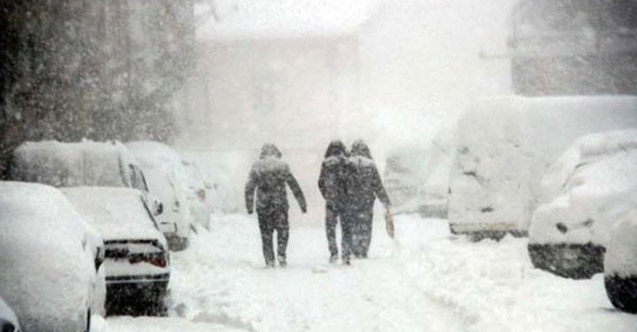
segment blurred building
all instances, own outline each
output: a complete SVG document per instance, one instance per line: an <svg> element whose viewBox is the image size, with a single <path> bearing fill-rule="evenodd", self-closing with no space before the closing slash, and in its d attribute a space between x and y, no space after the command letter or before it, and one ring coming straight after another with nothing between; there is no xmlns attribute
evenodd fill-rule
<svg viewBox="0 0 637 332"><path fill-rule="evenodd" d="M181 98L175 101L175 112L182 128L188 128L181 137L186 145L210 148L230 149L255 148L267 140L297 149L327 145L330 139L339 136L342 117L347 113L356 112L360 109L359 54L358 32L370 13L351 9L351 4L343 4L333 1L322 4L313 4L309 1L283 1L272 4L265 1L229 1L215 1L215 8L208 7L209 17L197 30L197 68ZM205 6L200 12L206 12Z"/></svg>

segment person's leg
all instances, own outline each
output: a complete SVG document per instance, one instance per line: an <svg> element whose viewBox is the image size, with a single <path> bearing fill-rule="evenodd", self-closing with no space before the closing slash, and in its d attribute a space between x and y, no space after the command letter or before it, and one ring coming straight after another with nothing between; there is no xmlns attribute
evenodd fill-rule
<svg viewBox="0 0 637 332"><path fill-rule="evenodd" d="M272 220L270 220L272 216L270 211L263 211L258 213L259 226L261 235L263 255L265 260L266 266L270 267L274 267L275 260L273 248L273 233Z"/></svg>
<svg viewBox="0 0 637 332"><path fill-rule="evenodd" d="M352 231L353 219L351 214L350 214L343 211L339 213L339 218L341 223L342 235L342 242L341 246L343 263L350 265L350 257L352 249Z"/></svg>
<svg viewBox="0 0 637 332"><path fill-rule="evenodd" d="M362 256L363 248L362 250L363 244L363 239L365 235L364 227L364 223L362 222L360 214L356 211L351 211L350 217L351 219L352 243L351 250L355 257L359 258Z"/></svg>
<svg viewBox="0 0 637 332"><path fill-rule="evenodd" d="M280 211L276 213L276 220L277 242L277 256L279 265L283 267L287 266L286 252L289 236L289 232L288 211Z"/></svg>
<svg viewBox="0 0 637 332"><path fill-rule="evenodd" d="M371 244L373 221L373 210L369 210L361 213L359 221L362 225L360 254L362 258L367 258L368 252Z"/></svg>
<svg viewBox="0 0 637 332"><path fill-rule="evenodd" d="M326 204L326 234L328 243L328 247L330 254L330 262L334 262L338 257L338 248L336 240L336 234L337 214L335 210L330 206Z"/></svg>

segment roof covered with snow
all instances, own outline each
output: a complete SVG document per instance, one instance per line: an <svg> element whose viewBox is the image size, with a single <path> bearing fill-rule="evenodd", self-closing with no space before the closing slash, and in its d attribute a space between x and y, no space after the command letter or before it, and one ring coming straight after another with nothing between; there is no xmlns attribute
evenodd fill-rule
<svg viewBox="0 0 637 332"><path fill-rule="evenodd" d="M15 180L42 183L58 187L89 186L129 186L127 164L134 163L134 159L122 144L118 142L98 142L86 141L74 143L65 143L54 141L42 141L40 142L27 142L21 145L14 151L13 160L13 166L10 171L10 178Z"/></svg>
<svg viewBox="0 0 637 332"><path fill-rule="evenodd" d="M196 38L200 40L230 40L253 39L278 39L339 36L356 33L367 20L375 9L375 0L349 0L345 1L333 0L314 1L307 0L209 0L196 6L196 13L203 24L197 29Z"/></svg>
<svg viewBox="0 0 637 332"><path fill-rule="evenodd" d="M136 189L103 187L78 187L76 188L62 188L63 192L89 224L96 228L105 240L152 239L164 238L154 225L150 215L144 204L141 192Z"/></svg>

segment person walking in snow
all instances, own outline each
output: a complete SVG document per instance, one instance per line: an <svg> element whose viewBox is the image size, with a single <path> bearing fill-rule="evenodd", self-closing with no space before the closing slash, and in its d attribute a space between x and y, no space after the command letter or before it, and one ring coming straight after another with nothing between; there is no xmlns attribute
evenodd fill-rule
<svg viewBox="0 0 637 332"><path fill-rule="evenodd" d="M381 180L380 175L371 155L369 147L361 140L357 140L352 144L350 162L353 168L353 172L350 183L350 204L348 208L348 215L351 219L352 227L352 250L356 258L367 258L372 236L372 231L373 209L376 196L385 208L389 220L391 220L389 211L390 205L390 201ZM388 220L388 231L393 237L393 222L390 226Z"/></svg>
<svg viewBox="0 0 637 332"><path fill-rule="evenodd" d="M261 236L263 253L267 267L275 267L275 255L273 247L273 232L277 232L277 256L280 267L287 266L286 255L289 233L288 211L289 207L286 194L286 184L290 187L303 213L307 212L306 202L302 191L298 183L292 174L288 164L281 160L282 154L274 144L264 144L261 150L260 159L253 164L245 189L245 201L248 214L252 214L255 206L254 198L256 189L256 208Z"/></svg>
<svg viewBox="0 0 637 332"><path fill-rule="evenodd" d="M348 204L348 190L349 186L348 182L351 175L352 169L348 159L346 146L342 142L337 140L330 143L326 151L324 159L322 163L318 182L318 186L326 204L325 221L326 219L326 233L330 255L329 262L334 264L338 258L338 248L336 240L336 225L340 219L342 234L341 242L342 258L344 264L350 264L351 244L352 237L351 224L346 215Z"/></svg>

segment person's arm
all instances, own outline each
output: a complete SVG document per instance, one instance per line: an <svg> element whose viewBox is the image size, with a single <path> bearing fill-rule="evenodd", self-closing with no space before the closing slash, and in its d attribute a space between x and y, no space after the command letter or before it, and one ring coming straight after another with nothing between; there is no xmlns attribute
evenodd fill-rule
<svg viewBox="0 0 637 332"><path fill-rule="evenodd" d="M325 198L325 178L326 176L325 163L322 163L318 182L318 186L322 196Z"/></svg>
<svg viewBox="0 0 637 332"><path fill-rule="evenodd" d="M288 166L287 168L286 166L286 181L291 190L295 197L298 202L302 212L305 213L307 210L307 206L305 198L303 193L297 181L293 175L292 175L291 171Z"/></svg>
<svg viewBox="0 0 637 332"><path fill-rule="evenodd" d="M378 198L387 210L388 210L391 204L389 198L383 185L382 182L379 172L375 165L373 167L373 178L374 176L373 186L374 192Z"/></svg>
<svg viewBox="0 0 637 332"><path fill-rule="evenodd" d="M249 215L253 213L254 205L254 193L256 189L257 185L257 174L254 168L252 168L249 175L248 181L245 186L245 199L246 209Z"/></svg>

